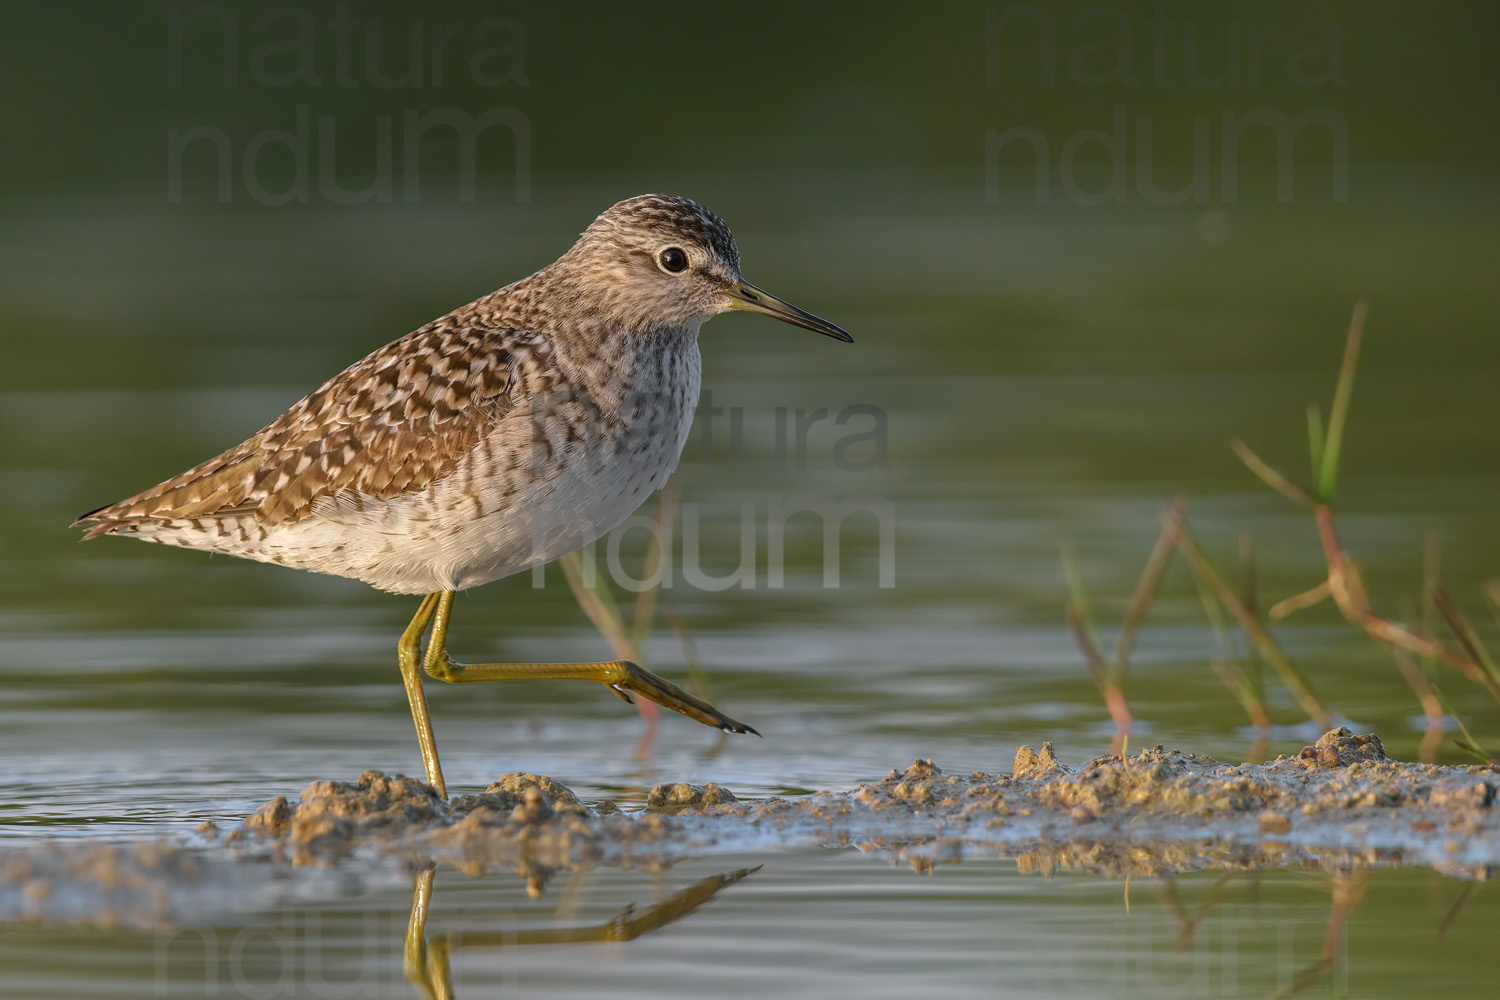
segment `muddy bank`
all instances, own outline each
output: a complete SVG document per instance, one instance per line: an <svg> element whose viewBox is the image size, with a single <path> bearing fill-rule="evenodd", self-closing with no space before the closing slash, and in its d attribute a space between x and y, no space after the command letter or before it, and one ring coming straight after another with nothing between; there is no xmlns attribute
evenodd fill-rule
<svg viewBox="0 0 1500 1000"><path fill-rule="evenodd" d="M0 915L44 918L88 909L88 897L112 912L138 909L170 915L173 885L217 886L232 894L246 867L283 874L298 866L333 873L399 871L434 862L450 863L472 874L508 869L520 872L537 894L555 870L594 865L659 868L686 857L792 846L856 846L906 859L919 868L974 856L1014 856L1024 871L1156 876L1207 868L1244 869L1302 864L1334 869L1394 865L1426 866L1467 878L1489 878L1500 861L1500 773L1491 767L1438 766L1389 760L1378 737L1334 730L1300 753L1259 765L1226 765L1206 757L1152 747L1128 758L1107 755L1072 768L1056 759L1050 745L1018 748L1011 774L949 774L925 759L855 789L800 798L741 800L719 785L666 784L652 789L645 811L626 813L608 803L590 807L554 779L530 774L507 774L480 793L443 800L421 781L368 771L355 782L314 781L294 801L279 796L230 831L204 826L193 843L130 848L77 846L0 857Z"/></svg>
<svg viewBox="0 0 1500 1000"><path fill-rule="evenodd" d="M1124 759L1111 755L1072 768L1056 760L1050 745L1018 748L1012 773L952 775L925 760L849 791L743 801L717 785L668 784L654 787L641 814L588 806L550 777L508 774L481 793L442 802L421 782L367 771L356 783L314 782L294 804L280 798L261 809L230 839L241 845L258 838L293 864L326 864L353 853L415 852L476 870L529 863L543 868L582 863L650 864L686 853L777 845L857 845L940 859L962 857L966 851L1073 842L1120 861L1101 866L1147 870L1292 861L1338 852L1372 863L1483 868L1500 862L1500 774L1488 767L1446 767L1389 760L1378 737L1333 730L1297 755L1261 765L1233 765L1156 746Z"/></svg>

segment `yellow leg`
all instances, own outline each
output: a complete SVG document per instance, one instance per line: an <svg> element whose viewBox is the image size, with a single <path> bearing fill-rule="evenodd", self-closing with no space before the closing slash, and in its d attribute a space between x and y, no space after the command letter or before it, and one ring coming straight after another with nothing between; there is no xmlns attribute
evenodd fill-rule
<svg viewBox="0 0 1500 1000"><path fill-rule="evenodd" d="M426 927L433 889L434 869L429 867L414 874L414 888L409 920L404 942L404 971L409 981L415 985L428 1000L453 1000L450 966L446 939L439 941L436 936L430 947L426 935Z"/></svg>
<svg viewBox="0 0 1500 1000"><path fill-rule="evenodd" d="M628 660L575 663L532 664L528 663L496 663L467 665L454 662L446 653L446 636L451 614L453 592L446 591L439 594L432 614L432 631L422 663L423 670L435 679L451 683L477 681L538 679L570 679L594 681L605 684L614 693L628 703L632 702L631 692L702 723L728 732L758 734L756 730L723 714L707 702L692 695L666 680Z"/></svg>
<svg viewBox="0 0 1500 1000"><path fill-rule="evenodd" d="M413 717L421 751L427 783L446 799L447 795L421 679L419 656L421 637L439 604L440 594L434 593L426 596L398 644L398 656L404 685ZM441 596L451 597L450 593Z"/></svg>

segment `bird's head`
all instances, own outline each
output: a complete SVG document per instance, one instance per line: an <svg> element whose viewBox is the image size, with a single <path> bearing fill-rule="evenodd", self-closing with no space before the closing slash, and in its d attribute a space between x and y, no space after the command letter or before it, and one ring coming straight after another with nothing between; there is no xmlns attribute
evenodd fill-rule
<svg viewBox="0 0 1500 1000"><path fill-rule="evenodd" d="M840 328L759 289L742 279L737 245L727 225L717 215L690 199L653 193L618 202L596 218L553 269L574 288L574 298L633 331L647 335L664 328L695 329L713 315L735 309L760 313L850 343L853 338Z"/></svg>

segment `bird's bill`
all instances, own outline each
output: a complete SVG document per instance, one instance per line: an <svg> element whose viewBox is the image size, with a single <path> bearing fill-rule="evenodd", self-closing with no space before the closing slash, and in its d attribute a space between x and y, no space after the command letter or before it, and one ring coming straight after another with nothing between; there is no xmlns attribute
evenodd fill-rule
<svg viewBox="0 0 1500 1000"><path fill-rule="evenodd" d="M766 292L748 282L740 281L729 287L726 293L733 309L764 314L792 325L811 330L844 342L853 342L852 336L839 327Z"/></svg>

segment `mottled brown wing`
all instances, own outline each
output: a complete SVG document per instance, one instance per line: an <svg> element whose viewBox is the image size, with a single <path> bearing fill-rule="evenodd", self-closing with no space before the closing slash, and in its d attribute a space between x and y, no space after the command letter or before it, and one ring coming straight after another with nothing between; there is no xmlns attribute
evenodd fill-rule
<svg viewBox="0 0 1500 1000"><path fill-rule="evenodd" d="M506 344L517 332L442 326L440 320L380 349L321 386L248 441L145 492L82 516L77 523L92 528L85 538L108 532L120 522L150 518L193 518L253 515L264 525L295 521L311 514L315 501L350 490L378 499L418 491L449 473L511 405L512 356Z"/></svg>

